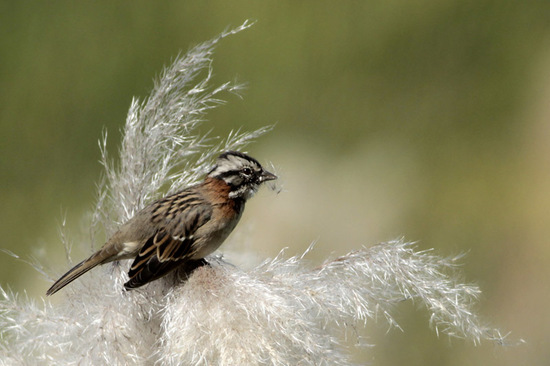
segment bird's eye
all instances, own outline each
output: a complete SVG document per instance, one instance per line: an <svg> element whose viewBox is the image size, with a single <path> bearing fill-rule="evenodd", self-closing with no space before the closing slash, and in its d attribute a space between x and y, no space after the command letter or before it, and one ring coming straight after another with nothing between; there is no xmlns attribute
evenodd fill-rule
<svg viewBox="0 0 550 366"><path fill-rule="evenodd" d="M246 167L242 169L243 174L244 174L248 176L252 175L252 171L251 168L247 167Z"/></svg>

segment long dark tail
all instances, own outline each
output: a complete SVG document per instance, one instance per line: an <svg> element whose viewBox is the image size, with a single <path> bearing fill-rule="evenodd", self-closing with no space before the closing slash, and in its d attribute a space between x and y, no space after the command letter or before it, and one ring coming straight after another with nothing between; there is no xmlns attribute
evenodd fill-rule
<svg viewBox="0 0 550 366"><path fill-rule="evenodd" d="M79 263L67 272L62 276L47 290L46 295L49 296L55 293L79 277L95 267L105 262L107 258L104 258L104 252L100 250L87 259Z"/></svg>

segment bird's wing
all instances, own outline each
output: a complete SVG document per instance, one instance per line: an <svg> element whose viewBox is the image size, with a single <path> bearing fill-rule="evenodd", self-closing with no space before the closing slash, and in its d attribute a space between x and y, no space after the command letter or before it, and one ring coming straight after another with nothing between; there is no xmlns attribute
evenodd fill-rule
<svg viewBox="0 0 550 366"><path fill-rule="evenodd" d="M184 211L180 213L168 224L160 228L154 235L147 239L134 261L129 271L129 281L124 285L126 289L136 288L161 277L167 273L188 261L195 251L194 244L196 240L194 235L198 229L209 221L212 215L212 209L209 205L196 201L195 204L187 206ZM194 265L190 262L190 266Z"/></svg>

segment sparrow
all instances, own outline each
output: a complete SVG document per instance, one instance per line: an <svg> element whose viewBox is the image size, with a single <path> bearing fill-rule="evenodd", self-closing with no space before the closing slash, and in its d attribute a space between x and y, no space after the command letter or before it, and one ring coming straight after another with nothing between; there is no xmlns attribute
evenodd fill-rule
<svg viewBox="0 0 550 366"><path fill-rule="evenodd" d="M125 259L134 259L128 273L129 279L123 286L128 290L142 286L163 276L180 266L193 269L207 262L203 258L216 250L233 230L242 216L246 201L254 195L262 183L276 179L277 176L265 170L256 159L238 151L228 151L219 155L213 168L206 176L203 182L155 201L146 206L120 227L118 231L95 253L75 266L57 280L45 293L50 296L98 265Z"/></svg>

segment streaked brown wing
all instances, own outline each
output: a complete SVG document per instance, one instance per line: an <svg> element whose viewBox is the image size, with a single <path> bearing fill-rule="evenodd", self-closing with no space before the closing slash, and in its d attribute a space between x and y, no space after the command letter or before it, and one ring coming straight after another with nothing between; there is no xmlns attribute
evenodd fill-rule
<svg viewBox="0 0 550 366"><path fill-rule="evenodd" d="M161 277L178 267L188 262L195 250L194 246L196 239L194 235L198 228L202 226L211 219L212 209L207 204L199 204L187 207L185 211L179 214L179 220L176 216L169 225L160 229L151 237L146 242L135 259L128 273L130 278L128 282L124 285L127 289L139 287L145 284Z"/></svg>

